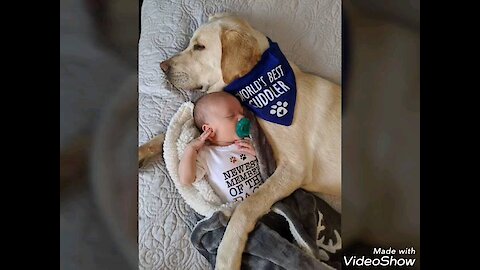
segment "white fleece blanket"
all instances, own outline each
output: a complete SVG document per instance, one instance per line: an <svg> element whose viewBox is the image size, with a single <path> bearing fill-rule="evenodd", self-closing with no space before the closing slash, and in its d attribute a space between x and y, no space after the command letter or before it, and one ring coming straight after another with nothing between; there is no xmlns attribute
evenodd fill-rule
<svg viewBox="0 0 480 270"><path fill-rule="evenodd" d="M178 172L179 161L182 156L186 146L190 141L199 136L199 132L194 125L193 114L194 103L190 102L185 102L174 115L167 129L165 137L163 155L166 166L172 180L178 191L187 204L202 216L209 217L216 211L222 211L229 216L235 205L233 204L223 204L206 179L203 177L195 181L192 186L185 186L180 184Z"/></svg>
<svg viewBox="0 0 480 270"><path fill-rule="evenodd" d="M261 31L277 42L287 58L304 70L321 76L337 83L341 81L341 0L265 0L261 1L243 0L145 0L142 7L141 22L141 32L139 46L139 146L160 133L165 133L172 117L183 103L196 97L189 93L182 93L172 90L159 66L160 62L172 56L185 48L191 35L197 27L207 20L207 15L219 12L231 12L246 18L252 26ZM190 245L189 236L195 220L190 214L191 210L185 203L172 181L167 171L164 160L160 157L155 163L139 171L138 189L139 269L210 269L208 262Z"/></svg>

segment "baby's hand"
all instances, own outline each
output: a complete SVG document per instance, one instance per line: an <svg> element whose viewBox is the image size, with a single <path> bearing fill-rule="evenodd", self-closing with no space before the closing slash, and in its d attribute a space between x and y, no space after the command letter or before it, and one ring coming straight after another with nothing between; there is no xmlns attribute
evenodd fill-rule
<svg viewBox="0 0 480 270"><path fill-rule="evenodd" d="M212 129L207 129L207 130L203 132L200 136L191 141L188 145L188 147L190 147L194 149L194 150L198 152L204 145L207 138L211 135L212 131Z"/></svg>
<svg viewBox="0 0 480 270"><path fill-rule="evenodd" d="M235 143L238 147L240 152L246 153L252 155L252 156L256 156L256 153L251 141L252 140L241 139L243 140L236 140Z"/></svg>

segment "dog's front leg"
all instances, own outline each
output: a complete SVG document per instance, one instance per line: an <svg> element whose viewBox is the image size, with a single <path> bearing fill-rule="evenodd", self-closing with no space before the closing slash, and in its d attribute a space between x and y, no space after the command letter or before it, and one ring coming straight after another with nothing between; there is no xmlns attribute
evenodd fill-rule
<svg viewBox="0 0 480 270"><path fill-rule="evenodd" d="M302 181L303 174L291 171L291 166L279 166L271 177L268 178L253 195L237 206L228 224L224 235L217 251L216 263L215 270L233 270L240 269L241 265L242 254L246 245L248 239L248 235L254 228L258 219L270 211L271 206L276 202L288 196L296 190Z"/></svg>
<svg viewBox="0 0 480 270"><path fill-rule="evenodd" d="M143 167L146 164L153 158L163 152L163 143L165 138L165 134L159 134L152 139L146 143L139 147L138 154L138 158L139 168Z"/></svg>

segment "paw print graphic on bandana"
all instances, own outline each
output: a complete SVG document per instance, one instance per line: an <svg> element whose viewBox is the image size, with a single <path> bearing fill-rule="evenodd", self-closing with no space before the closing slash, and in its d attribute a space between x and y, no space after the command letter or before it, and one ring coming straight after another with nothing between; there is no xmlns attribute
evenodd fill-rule
<svg viewBox="0 0 480 270"><path fill-rule="evenodd" d="M282 117L288 113L288 110L285 108L288 106L288 102L284 101L283 103L280 101L277 102L277 103L271 106L270 114L274 115L275 113L278 118Z"/></svg>
<svg viewBox="0 0 480 270"><path fill-rule="evenodd" d="M240 159L245 160L246 159L246 155L244 154L240 154Z"/></svg>
<svg viewBox="0 0 480 270"><path fill-rule="evenodd" d="M234 157L230 157L230 162L232 163L236 163L237 161L238 160Z"/></svg>

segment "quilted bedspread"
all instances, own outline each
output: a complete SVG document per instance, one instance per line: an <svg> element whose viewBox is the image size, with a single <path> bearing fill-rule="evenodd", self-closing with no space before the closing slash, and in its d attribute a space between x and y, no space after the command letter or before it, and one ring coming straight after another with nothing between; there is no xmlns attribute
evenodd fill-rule
<svg viewBox="0 0 480 270"><path fill-rule="evenodd" d="M261 31L278 43L287 58L297 64L302 70L313 73L337 83L341 81L341 0L310 0L306 1L294 0L267 0L261 1L241 0L145 0L142 7L141 20L141 31L139 48L139 146L156 135L165 132L171 118L182 103L193 98L192 93L182 93L172 89L166 80L159 66L160 62L174 55L185 48L191 35L197 27L207 20L207 15L219 12L230 12L246 18L253 27ZM196 222L195 217L176 190L167 172L163 159L159 157L154 163L139 171L138 189L139 269L210 269L210 265L191 244L189 238L193 226Z"/></svg>

